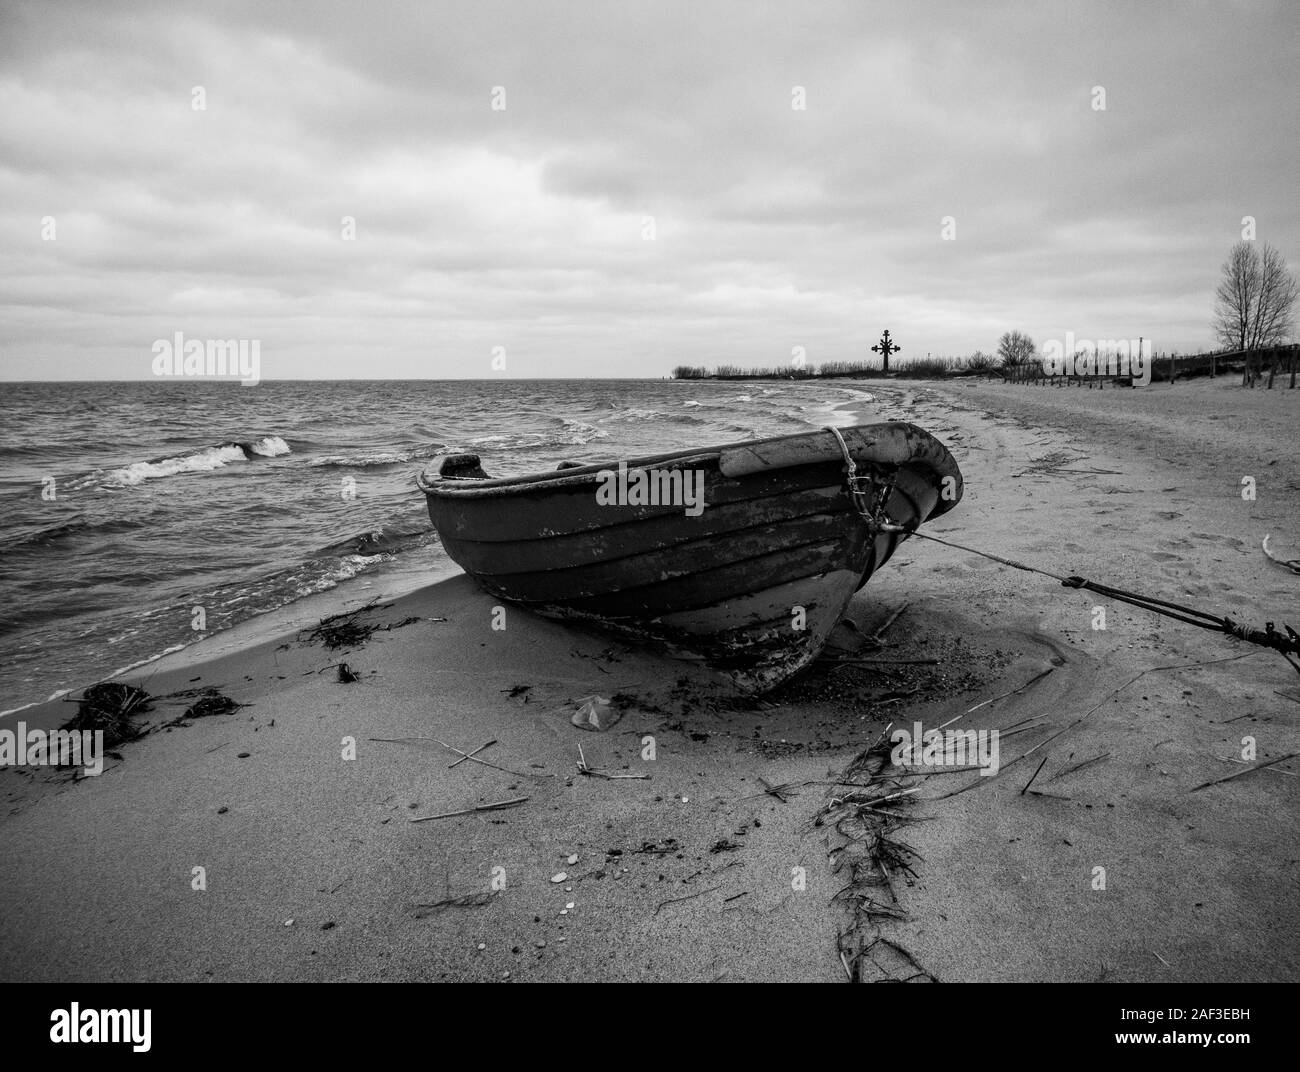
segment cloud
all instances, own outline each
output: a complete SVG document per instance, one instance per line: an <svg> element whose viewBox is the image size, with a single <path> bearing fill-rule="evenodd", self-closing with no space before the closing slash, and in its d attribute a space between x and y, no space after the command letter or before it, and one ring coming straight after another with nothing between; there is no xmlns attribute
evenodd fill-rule
<svg viewBox="0 0 1300 1072"><path fill-rule="evenodd" d="M8 5L0 61L0 374L16 378L147 377L153 339L172 335L261 338L266 377L486 376L493 346L507 347L511 375L661 375L674 363L776 363L802 344L813 361L859 358L886 325L912 353L990 350L1001 331L1155 338L1157 349L1205 345L1217 269L1247 214L1287 256L1300 254L1300 219L1292 196L1300 107L1285 74L1297 60L1293 16L1285 5L1220 8L817 4L332 4ZM1096 85L1106 88L1106 111L1091 107ZM944 217L955 219L956 241L941 239ZM504 87L506 110L492 110L494 87ZM42 239L45 218L54 217L58 238Z"/></svg>

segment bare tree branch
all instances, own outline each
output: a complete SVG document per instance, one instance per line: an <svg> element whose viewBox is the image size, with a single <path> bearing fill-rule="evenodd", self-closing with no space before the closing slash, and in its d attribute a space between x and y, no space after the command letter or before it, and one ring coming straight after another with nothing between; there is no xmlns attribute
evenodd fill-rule
<svg viewBox="0 0 1300 1072"><path fill-rule="evenodd" d="M1015 368L1031 364L1037 360L1036 347L1031 337L1017 330L1005 333L998 342L997 354L1004 368Z"/></svg>
<svg viewBox="0 0 1300 1072"><path fill-rule="evenodd" d="M1272 347L1287 341L1292 331L1294 309L1298 294L1297 282L1279 251L1266 243L1261 247L1251 241L1242 241L1233 246L1222 268L1221 278L1217 288L1212 327L1217 341L1228 350L1254 350Z"/></svg>

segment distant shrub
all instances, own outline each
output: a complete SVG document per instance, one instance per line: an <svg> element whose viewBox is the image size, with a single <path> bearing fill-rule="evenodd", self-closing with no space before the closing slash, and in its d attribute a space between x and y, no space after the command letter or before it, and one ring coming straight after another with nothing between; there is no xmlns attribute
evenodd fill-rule
<svg viewBox="0 0 1300 1072"><path fill-rule="evenodd" d="M830 361L817 366L809 365L803 367L787 366L748 368L733 364L720 365L711 370L700 366L677 366L673 371L674 379L714 379L725 380L770 379L799 380L825 378L879 378L885 376L882 368L876 363L869 361ZM917 378L941 378L969 368L988 370L995 366L992 356L977 353L978 363L971 365L972 360L949 357L929 357L895 361L890 371L903 376Z"/></svg>
<svg viewBox="0 0 1300 1072"><path fill-rule="evenodd" d="M951 374L958 366L957 360L949 357L934 357L928 356L924 358L916 358L897 361L896 370L899 375L910 378L942 378Z"/></svg>
<svg viewBox="0 0 1300 1072"><path fill-rule="evenodd" d="M723 364L711 370L702 367L688 366L678 366L674 371L674 378L683 379L709 379L732 380L761 379L781 379L792 380L813 378L818 374L810 367L781 366L775 367L764 366L749 368L732 364Z"/></svg>
<svg viewBox="0 0 1300 1072"><path fill-rule="evenodd" d="M870 362L862 361L857 362L841 361L823 363L818 369L818 375L824 377L851 376L861 376L879 374L880 370L874 367Z"/></svg>

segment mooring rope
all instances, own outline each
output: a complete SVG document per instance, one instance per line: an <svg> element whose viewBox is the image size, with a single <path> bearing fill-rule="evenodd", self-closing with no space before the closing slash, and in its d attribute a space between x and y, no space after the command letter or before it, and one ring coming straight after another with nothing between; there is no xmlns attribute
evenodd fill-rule
<svg viewBox="0 0 1300 1072"><path fill-rule="evenodd" d="M1285 624L1286 633L1278 632L1272 622L1266 623L1264 630L1253 629L1226 616L1220 616L1185 605L1098 583L1079 576L1065 577L1034 567L900 526L891 526L884 531L899 531L987 558L1018 569L1047 576L1070 588L1087 590L1198 627L1226 634L1241 640L1288 654L1300 654L1300 634Z"/></svg>
<svg viewBox="0 0 1300 1072"><path fill-rule="evenodd" d="M1267 622L1263 631L1235 621L1230 616L1219 616L1185 605L1101 584L1079 576L1065 577L984 551L955 543L902 526L891 524L881 527L881 531L903 533L975 554L1026 572L1036 573L1057 580L1065 587L1088 590L1184 623L1231 636L1243 641L1278 651L1284 655L1300 654L1300 635L1291 626L1284 624L1285 633L1277 631L1273 622ZM1291 664L1300 672L1300 665Z"/></svg>
<svg viewBox="0 0 1300 1072"><path fill-rule="evenodd" d="M871 510L866 507L866 495L860 486L867 478L858 477L855 463L843 438L836 428L828 428L834 434L844 455L850 493L856 507L871 531L914 536L983 557L1018 570L1047 577L1068 588L1083 589L1204 629L1225 634L1246 642L1279 651L1299 673L1300 666L1289 659L1290 654L1300 655L1300 634L1284 622L1285 633L1277 631L1273 622L1267 622L1263 630L1254 629L1227 616L1219 616L1185 605L1101 584L1076 575L1064 576L988 552L936 537L892 522L885 513L893 481Z"/></svg>
<svg viewBox="0 0 1300 1072"><path fill-rule="evenodd" d="M863 477L858 474L856 463L840 431L835 426L827 426L827 430L833 434L841 450L846 465L846 480L851 498L856 509L869 523L874 530L878 530L890 522L884 512L889 499L893 494L896 474L892 475L877 488L876 500L874 504L869 504L864 485L870 485L876 489L877 483L872 476Z"/></svg>

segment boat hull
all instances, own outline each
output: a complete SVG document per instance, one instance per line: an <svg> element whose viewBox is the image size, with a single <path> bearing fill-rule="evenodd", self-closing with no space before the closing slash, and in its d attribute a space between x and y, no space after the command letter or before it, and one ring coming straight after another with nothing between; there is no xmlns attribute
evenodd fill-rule
<svg viewBox="0 0 1300 1072"><path fill-rule="evenodd" d="M592 625L625 637L655 641L682 657L703 660L750 693L766 692L815 660L854 594L892 554L906 533L877 531L863 516L846 483L842 447L829 431L818 432L632 460L626 471L689 472L702 488L703 511L691 517L680 502L603 504L597 492L618 464L575 468L511 480L486 480L473 456L457 456L435 479L421 478L431 518L449 555L490 594L547 616ZM883 500L884 515L907 530L954 506L961 496L961 473L945 448L921 429L903 423L842 429L842 440L864 479L868 501Z"/></svg>

